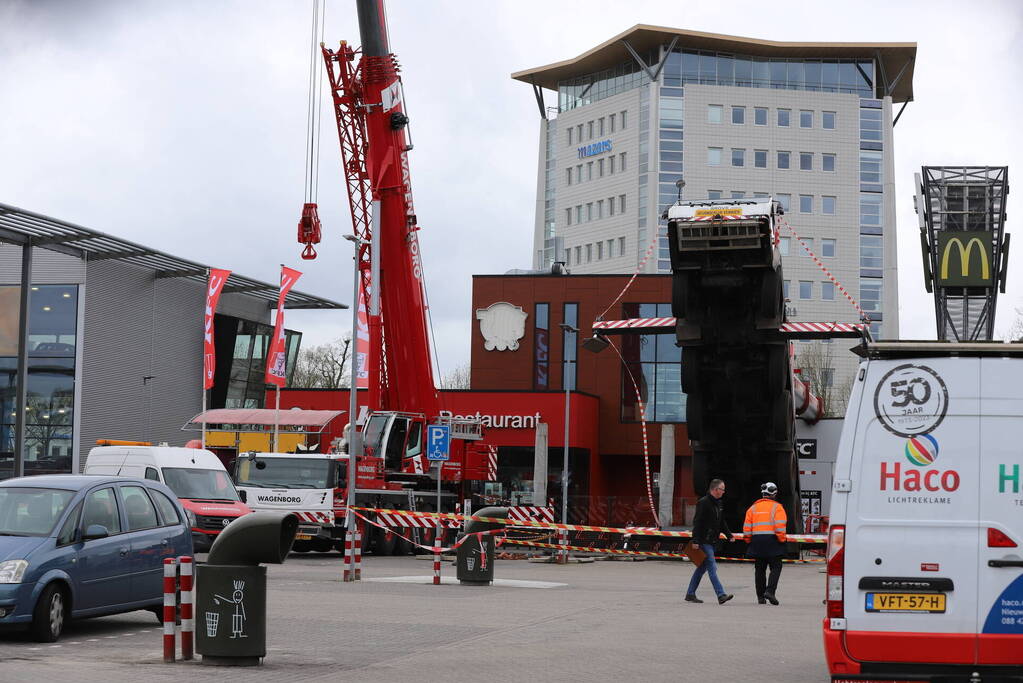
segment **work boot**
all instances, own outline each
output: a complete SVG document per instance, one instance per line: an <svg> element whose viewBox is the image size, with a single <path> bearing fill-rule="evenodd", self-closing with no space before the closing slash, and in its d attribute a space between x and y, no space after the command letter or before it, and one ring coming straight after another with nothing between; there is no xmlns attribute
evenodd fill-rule
<svg viewBox="0 0 1023 683"><path fill-rule="evenodd" d="M731 594L723 594L718 596L718 600L719 604L723 604L731 599L735 596Z"/></svg>
<svg viewBox="0 0 1023 683"><path fill-rule="evenodd" d="M766 598L761 596L762 597L758 597L758 604L766 604L767 601Z"/></svg>
<svg viewBox="0 0 1023 683"><path fill-rule="evenodd" d="M778 600L773 593L765 593L765 599L773 605L780 605Z"/></svg>
<svg viewBox="0 0 1023 683"><path fill-rule="evenodd" d="M687 594L685 597L685 601L689 602L698 603L703 603L704 601L700 599L694 594Z"/></svg>

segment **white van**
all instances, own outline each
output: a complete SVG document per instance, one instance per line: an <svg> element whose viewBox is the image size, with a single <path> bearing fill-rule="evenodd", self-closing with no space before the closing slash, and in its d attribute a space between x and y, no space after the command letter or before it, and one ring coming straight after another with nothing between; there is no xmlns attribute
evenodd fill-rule
<svg viewBox="0 0 1023 683"><path fill-rule="evenodd" d="M1023 681L1023 344L915 342L867 344L855 350L864 357L856 376L835 463L827 569L826 616L823 623L825 654L833 681L928 680L957 681Z"/></svg>
<svg viewBox="0 0 1023 683"><path fill-rule="evenodd" d="M195 552L207 552L219 533L233 520L252 511L240 499L238 492L220 459L208 450L182 447L152 446L144 442L121 442L99 441L103 445L92 448L86 460L84 473L145 478L163 482L179 497L189 519Z"/></svg>

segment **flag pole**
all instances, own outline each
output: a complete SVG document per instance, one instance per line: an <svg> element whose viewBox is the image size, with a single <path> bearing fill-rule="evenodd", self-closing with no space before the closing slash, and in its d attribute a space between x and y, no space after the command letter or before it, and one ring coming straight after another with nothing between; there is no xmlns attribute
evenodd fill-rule
<svg viewBox="0 0 1023 683"><path fill-rule="evenodd" d="M280 384L275 382L275 417L272 450L274 453L278 452L280 405ZM284 280L284 264L281 264L281 286L283 286ZM276 335L276 328L280 325L280 321L275 319L275 337ZM271 345L271 350L276 348L275 343ZM281 315L280 307L276 314ZM271 359L272 362L277 359Z"/></svg>
<svg viewBox="0 0 1023 683"><path fill-rule="evenodd" d="M206 371L205 344L204 342L203 353L203 366L201 382L202 391L201 412L202 417L201 442L202 449L206 449L206 429L207 425L205 416L207 401L206 378ZM204 335L206 334L205 326L206 322L206 317L205 302L208 301L210 281L210 268L207 266L205 275L204 296L205 294L203 315Z"/></svg>

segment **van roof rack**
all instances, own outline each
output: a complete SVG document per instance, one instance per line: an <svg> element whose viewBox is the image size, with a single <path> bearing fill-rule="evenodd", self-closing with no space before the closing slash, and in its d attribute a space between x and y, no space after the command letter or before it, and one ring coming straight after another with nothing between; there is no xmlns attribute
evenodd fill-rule
<svg viewBox="0 0 1023 683"><path fill-rule="evenodd" d="M863 342L851 350L861 357L872 359L884 359L908 357L951 357L960 356L975 357L984 356L1005 357L1023 356L1023 343L998 341L980 341L961 343L947 341L923 340L919 341L908 340L898 341Z"/></svg>

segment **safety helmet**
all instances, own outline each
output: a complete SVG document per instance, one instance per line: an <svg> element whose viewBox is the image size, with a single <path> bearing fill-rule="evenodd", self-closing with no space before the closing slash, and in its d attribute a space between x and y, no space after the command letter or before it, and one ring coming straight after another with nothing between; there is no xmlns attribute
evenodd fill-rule
<svg viewBox="0 0 1023 683"><path fill-rule="evenodd" d="M776 484L772 482L765 482L761 487L761 493L764 495L776 495L778 491L778 488Z"/></svg>

